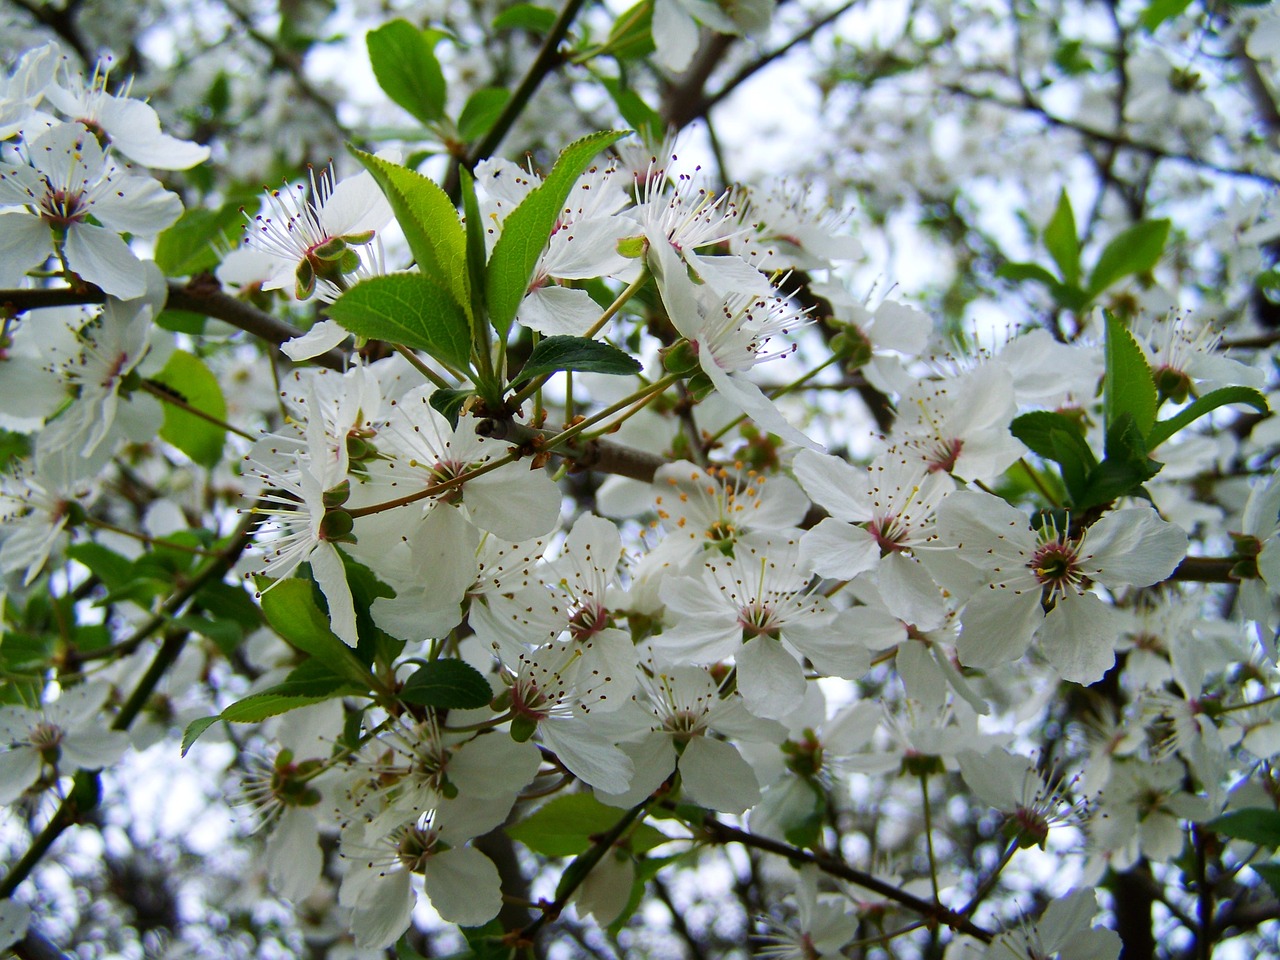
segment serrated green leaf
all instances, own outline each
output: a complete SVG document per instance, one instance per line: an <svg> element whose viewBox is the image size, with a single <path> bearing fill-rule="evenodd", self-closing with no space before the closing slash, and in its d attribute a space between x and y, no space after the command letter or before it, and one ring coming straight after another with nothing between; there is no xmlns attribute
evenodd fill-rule
<svg viewBox="0 0 1280 960"><path fill-rule="evenodd" d="M226 403L216 377L198 357L181 350L174 350L163 368L149 380L192 407L221 421L226 418ZM160 432L160 437L180 450L200 465L212 468L220 461L226 433L224 428L168 403L162 403L164 420Z"/></svg>
<svg viewBox="0 0 1280 960"><path fill-rule="evenodd" d="M523 29L544 34L550 31L555 22L557 14L555 10L528 3L519 3L501 12L492 22L492 28L495 32L510 29Z"/></svg>
<svg viewBox="0 0 1280 960"><path fill-rule="evenodd" d="M434 52L434 46L440 35L433 32L425 33L405 20L397 19L367 33L366 43L372 68L377 82L389 98L424 124L431 124L443 115L447 90L445 78Z"/></svg>
<svg viewBox="0 0 1280 960"><path fill-rule="evenodd" d="M407 702L423 706L451 709L476 709L487 706L493 697L492 689L482 673L463 661L450 659L443 659L431 662L421 667L407 679L399 693L400 698Z"/></svg>
<svg viewBox="0 0 1280 960"><path fill-rule="evenodd" d="M253 723L297 709L323 702L343 694L338 693L313 695L288 695L274 692L274 689L249 696L228 706L220 715L220 719L238 723Z"/></svg>
<svg viewBox="0 0 1280 960"><path fill-rule="evenodd" d="M222 717L216 716L210 716L197 719L189 723L185 729L181 744L181 757L185 757L191 747L208 728L219 721Z"/></svg>
<svg viewBox="0 0 1280 960"><path fill-rule="evenodd" d="M1090 276L1087 291L1090 300L1124 277L1147 273L1154 268L1163 252L1171 225L1168 219L1140 222L1122 232L1110 241L1100 255Z"/></svg>
<svg viewBox="0 0 1280 960"><path fill-rule="evenodd" d="M1109 313L1106 318L1105 357L1106 366L1103 386L1105 423L1109 434L1114 424L1126 415L1131 416L1135 426L1144 438L1149 434L1155 421L1158 404L1158 396L1150 368L1138 343L1122 322Z"/></svg>
<svg viewBox="0 0 1280 960"><path fill-rule="evenodd" d="M360 336L402 344L425 351L435 358L455 367L467 368L470 360L470 324L462 308L446 289L423 274L398 273L370 278L352 287L329 307L328 314L345 328Z"/></svg>
<svg viewBox="0 0 1280 960"><path fill-rule="evenodd" d="M1134 424L1129 414L1125 414L1107 431L1107 457L1091 471L1084 492L1074 499L1076 507L1081 509L1109 503L1119 497L1139 495L1142 484L1159 473L1163 465L1150 459L1146 454L1145 440Z"/></svg>
<svg viewBox="0 0 1280 960"><path fill-rule="evenodd" d="M557 335L544 338L535 345L528 359L513 382L520 382L559 371L574 371L621 375L636 374L642 369L641 363L622 350L605 342L579 337Z"/></svg>
<svg viewBox="0 0 1280 960"><path fill-rule="evenodd" d="M1059 269L1062 280L1069 286L1077 286L1080 275L1080 248L1075 219L1068 195L1064 189L1061 193L1053 216L1045 228L1043 238L1045 246Z"/></svg>
<svg viewBox="0 0 1280 960"><path fill-rule="evenodd" d="M592 795L583 793L558 796L545 804L519 823L506 829L508 836L536 852L549 857L577 856L592 846L596 838L614 828L624 814L617 808L604 805ZM642 853L668 841L668 837L647 824L640 824L627 834L629 848L636 853Z"/></svg>
<svg viewBox="0 0 1280 960"><path fill-rule="evenodd" d="M1148 448L1153 449L1177 432L1221 406L1232 404L1245 404L1264 414L1271 412L1265 396L1255 389L1241 386L1231 386L1217 389L1198 398L1174 416L1166 420L1155 423L1146 439Z"/></svg>
<svg viewBox="0 0 1280 960"><path fill-rule="evenodd" d="M349 647L331 631L327 617L315 603L310 582L299 579L287 579L275 583L261 595L262 609L268 623L280 636L297 649L308 654L331 669L335 674L367 688L371 675Z"/></svg>
<svg viewBox="0 0 1280 960"><path fill-rule="evenodd" d="M447 195L435 182L413 170L368 153L353 149L353 153L377 181L402 229L420 271L446 289L465 311L470 311L470 293L467 276L465 233L456 209Z"/></svg>
<svg viewBox="0 0 1280 960"><path fill-rule="evenodd" d="M218 209L192 208L187 210L178 221L159 235L155 244L154 260L166 276L175 277L191 276L215 268L222 259L219 250L234 242L245 222L238 204L227 204Z"/></svg>
<svg viewBox="0 0 1280 960"><path fill-rule="evenodd" d="M605 131L579 139L564 149L544 182L532 191L507 217L489 260L486 272L486 301L493 326L503 338L507 336L520 303L526 294L537 260L547 243L573 185L594 156L626 134L621 131Z"/></svg>
<svg viewBox="0 0 1280 960"><path fill-rule="evenodd" d="M473 92L462 109L457 122L459 136L465 141L469 142L477 140L485 136L501 114L510 98L510 90L500 87L484 87Z"/></svg>
<svg viewBox="0 0 1280 960"><path fill-rule="evenodd" d="M1227 813L1204 824L1205 828L1223 835L1272 849L1280 848L1280 812L1274 809L1254 807L1237 810Z"/></svg>
<svg viewBox="0 0 1280 960"><path fill-rule="evenodd" d="M1142 27L1148 32L1153 32L1163 23L1181 14L1190 6L1191 0L1151 0L1139 18Z"/></svg>

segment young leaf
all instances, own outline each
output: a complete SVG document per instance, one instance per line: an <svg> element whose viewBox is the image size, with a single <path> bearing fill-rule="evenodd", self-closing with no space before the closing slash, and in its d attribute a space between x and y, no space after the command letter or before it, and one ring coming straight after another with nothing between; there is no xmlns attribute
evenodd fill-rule
<svg viewBox="0 0 1280 960"><path fill-rule="evenodd" d="M545 181L531 192L507 217L488 263L486 278L486 301L493 326L502 338L507 336L520 303L526 294L537 260L548 241L574 183L593 157L626 134L621 131L605 131L582 138L564 149Z"/></svg>
<svg viewBox="0 0 1280 960"><path fill-rule="evenodd" d="M1124 277L1146 273L1153 269L1163 252L1170 228L1170 220L1141 221L1122 232L1110 241L1101 253L1088 281L1087 292L1091 299Z"/></svg>
<svg viewBox="0 0 1280 960"><path fill-rule="evenodd" d="M1105 421L1109 436L1112 427L1126 414L1132 416L1134 424L1144 438L1149 434L1154 423L1158 404L1158 395L1149 366L1137 341L1120 320L1109 314L1106 319L1104 394Z"/></svg>
<svg viewBox="0 0 1280 960"><path fill-rule="evenodd" d="M1059 269L1062 279L1067 285L1074 286L1078 284L1080 273L1080 246L1073 212L1068 195L1063 189L1053 216L1045 228L1043 238L1045 246Z"/></svg>
<svg viewBox="0 0 1280 960"><path fill-rule="evenodd" d="M657 143L661 141L665 128L665 124L660 116L638 93L626 86L620 78L601 77L600 81L609 93L625 122L630 125L645 142Z"/></svg>
<svg viewBox="0 0 1280 960"><path fill-rule="evenodd" d="M415 171L362 151L351 150L376 180L387 198L421 272L449 291L455 301L470 311L470 292L467 278L465 233L453 203L435 182Z"/></svg>
<svg viewBox="0 0 1280 960"><path fill-rule="evenodd" d="M329 315L347 329L360 336L403 344L425 351L437 359L465 370L470 362L470 324L461 306L449 292L424 274L400 273L370 278L352 287L329 307Z"/></svg>
<svg viewBox="0 0 1280 960"><path fill-rule="evenodd" d="M559 371L575 371L622 375L638 373L642 368L640 362L621 350L605 342L579 337L557 335L544 338L533 348L528 359L517 376L516 382L525 381L535 377Z"/></svg>
<svg viewBox="0 0 1280 960"><path fill-rule="evenodd" d="M425 33L403 19L397 19L367 33L366 43L375 78L388 97L424 124L430 124L442 117L446 99L446 81L434 51L436 37Z"/></svg>
<svg viewBox="0 0 1280 960"><path fill-rule="evenodd" d="M239 203L229 203L218 209L188 209L179 220L161 234L156 240L154 260L167 277L192 276L203 271L213 270L221 259L216 245L237 239L245 221Z"/></svg>
<svg viewBox="0 0 1280 960"><path fill-rule="evenodd" d="M1141 25L1147 32L1152 33L1164 22L1183 13L1190 4L1191 0L1150 0L1139 18Z"/></svg>
<svg viewBox="0 0 1280 960"><path fill-rule="evenodd" d="M486 706L492 699L493 693L489 683L480 672L463 661L450 659L443 659L431 662L423 666L408 678L400 692L401 699L417 705L456 709L476 709Z"/></svg>
<svg viewBox="0 0 1280 960"><path fill-rule="evenodd" d="M173 353L163 368L150 381L190 406L220 420L226 417L226 403L216 377L198 357L179 349ZM226 430L171 403L162 403L164 419L159 435L203 466L214 467L221 457Z"/></svg>
<svg viewBox="0 0 1280 960"><path fill-rule="evenodd" d="M429 398L430 405L449 420L451 426L456 427L461 410L468 398L474 395L473 391L464 389L439 388Z"/></svg>
<svg viewBox="0 0 1280 960"><path fill-rule="evenodd" d="M1241 386L1231 386L1217 389L1198 398L1174 416L1166 420L1155 423L1147 438L1148 449L1155 448L1175 433L1217 408L1229 404L1245 404L1264 414L1268 413L1270 409L1265 397L1255 389Z"/></svg>

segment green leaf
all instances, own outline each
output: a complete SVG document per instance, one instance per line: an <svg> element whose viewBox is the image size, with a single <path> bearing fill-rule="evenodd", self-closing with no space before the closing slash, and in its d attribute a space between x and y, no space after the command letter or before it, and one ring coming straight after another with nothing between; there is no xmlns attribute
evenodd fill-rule
<svg viewBox="0 0 1280 960"><path fill-rule="evenodd" d="M1190 6L1191 0L1151 0L1139 18L1142 27L1149 33L1153 32L1163 23L1181 14Z"/></svg>
<svg viewBox="0 0 1280 960"><path fill-rule="evenodd" d="M1092 271L1087 288L1090 300L1124 277L1147 273L1153 269L1163 252L1170 228L1170 220L1141 221L1122 232L1106 245Z"/></svg>
<svg viewBox="0 0 1280 960"><path fill-rule="evenodd" d="M439 388L429 398L430 405L449 420L452 427L456 428L461 410L468 398L474 395L474 391L463 389Z"/></svg>
<svg viewBox="0 0 1280 960"><path fill-rule="evenodd" d="M1043 238L1045 246L1059 269L1063 281L1070 286L1078 285L1080 274L1080 246L1073 212L1068 195L1063 189L1053 216L1045 228Z"/></svg>
<svg viewBox="0 0 1280 960"><path fill-rule="evenodd" d="M622 117L646 143L660 143L665 131L665 123L660 115L635 91L625 86L621 78L600 77L600 81L611 96Z"/></svg>
<svg viewBox="0 0 1280 960"><path fill-rule="evenodd" d="M158 236L153 259L167 277L190 276L213 269L222 261L218 248L233 244L245 222L239 204L227 204L218 209L191 208L187 210L179 220Z"/></svg>
<svg viewBox="0 0 1280 960"><path fill-rule="evenodd" d="M656 48L651 35L654 4L651 0L641 0L616 18L604 44L590 52L596 56L608 54L619 61L646 57L653 53Z"/></svg>
<svg viewBox="0 0 1280 960"><path fill-rule="evenodd" d="M119 590L128 585L134 578L134 564L129 559L99 544L89 541L72 544L65 549L68 557L84 565L97 577L108 590Z"/></svg>
<svg viewBox="0 0 1280 960"><path fill-rule="evenodd" d="M492 29L496 32L509 29L522 29L541 34L549 32L554 24L557 15L555 10L528 3L519 3L501 12L492 22Z"/></svg>
<svg viewBox="0 0 1280 960"><path fill-rule="evenodd" d="M528 359L513 382L519 382L559 371L576 371L620 375L639 373L643 365L627 353L605 342L579 337L557 335L544 338L535 345Z"/></svg>
<svg viewBox="0 0 1280 960"><path fill-rule="evenodd" d="M460 927L469 948L468 960L513 960L516 954L515 948L507 945L506 940L507 932L496 917L481 927Z"/></svg>
<svg viewBox="0 0 1280 960"><path fill-rule="evenodd" d="M564 149L546 180L531 192L507 217L489 260L486 275L486 302L494 328L504 339L509 331L519 305L526 293L537 261L547 243L573 185L594 156L626 134L621 131L605 131L581 138Z"/></svg>
<svg viewBox="0 0 1280 960"><path fill-rule="evenodd" d="M353 153L377 181L391 206L421 272L449 291L454 300L470 311L470 293L467 276L465 233L456 209L446 193L433 181L415 171L368 153L352 149Z"/></svg>
<svg viewBox="0 0 1280 960"><path fill-rule="evenodd" d="M276 688L246 697L228 706L219 717L229 722L244 723L253 723L297 709L323 702L351 691L350 685L339 685L331 692L314 695L292 695L276 692Z"/></svg>
<svg viewBox="0 0 1280 960"><path fill-rule="evenodd" d="M443 659L430 662L419 669L407 679L399 694L401 700L418 705L451 709L476 709L487 706L493 698L493 692L486 678L476 669L463 661L451 659Z"/></svg>
<svg viewBox="0 0 1280 960"><path fill-rule="evenodd" d="M462 308L445 289L422 273L395 273L368 279L349 289L329 307L328 314L347 329L360 336L402 344L425 351L440 361L465 369L470 361L470 324Z"/></svg>
<svg viewBox="0 0 1280 960"><path fill-rule="evenodd" d="M1268 808L1246 808L1227 813L1204 824L1204 827L1229 837L1272 849L1280 848L1280 811Z"/></svg>
<svg viewBox="0 0 1280 960"><path fill-rule="evenodd" d="M0 473L9 473L17 462L30 455L32 445L30 439L25 435L0 428Z"/></svg>
<svg viewBox="0 0 1280 960"><path fill-rule="evenodd" d="M1139 495L1142 484L1159 473L1163 465L1147 457L1145 439L1135 425L1131 416L1126 413L1108 429L1106 440L1107 454L1105 460L1091 471L1084 492L1075 498L1075 506L1082 508L1108 503L1122 496Z"/></svg>
<svg viewBox="0 0 1280 960"><path fill-rule="evenodd" d="M172 620L173 626L193 632L212 640L225 652L233 651L245 635L243 631L235 620L223 619L210 619L209 617L195 614L188 614Z"/></svg>
<svg viewBox="0 0 1280 960"><path fill-rule="evenodd" d="M396 19L367 34L366 43L375 78L388 97L424 124L431 124L443 115L446 98L446 81L433 49L441 34L433 32L425 33L403 19Z"/></svg>
<svg viewBox="0 0 1280 960"><path fill-rule="evenodd" d="M193 408L220 420L226 418L226 403L216 377L198 357L184 351L175 350L163 368L149 380ZM159 436L186 454L197 463L211 468L219 462L225 439L225 429L169 403L162 403L164 420Z"/></svg>
<svg viewBox="0 0 1280 960"><path fill-rule="evenodd" d="M314 601L311 582L294 578L275 582L261 596L261 604L268 623L280 636L297 649L312 656L339 676L352 681L366 689L372 675L348 646L332 632L327 618Z"/></svg>
<svg viewBox="0 0 1280 960"><path fill-rule="evenodd" d="M1266 864L1250 864L1251 868L1266 882L1275 896L1280 897L1280 863L1268 863Z"/></svg>
<svg viewBox="0 0 1280 960"><path fill-rule="evenodd" d="M1086 491L1089 475L1096 467L1098 462L1084 435L1082 423L1073 418L1056 412L1036 411L1016 418L1009 429L1015 436L1041 457L1059 464L1064 484L1075 507Z"/></svg>
<svg viewBox="0 0 1280 960"><path fill-rule="evenodd" d="M222 717L216 716L198 718L187 725L182 739L180 756L184 758L191 747L208 728L219 721Z"/></svg>
<svg viewBox="0 0 1280 960"><path fill-rule="evenodd" d="M484 221L481 215L473 176L463 166L458 174L463 203L465 226L465 262L471 299L471 315L478 326L486 315L485 301L487 265L487 247ZM487 329L481 337L480 330L474 332L476 344L488 343Z"/></svg>
<svg viewBox="0 0 1280 960"><path fill-rule="evenodd" d="M164 309L155 318L156 325L162 329L194 336L202 335L206 325L207 318L203 315L188 311Z"/></svg>
<svg viewBox="0 0 1280 960"><path fill-rule="evenodd" d="M460 114L457 123L459 136L465 141L475 141L486 135L500 115L510 98L510 91L505 88L493 87L485 87L477 90L469 97Z"/></svg>
<svg viewBox="0 0 1280 960"><path fill-rule="evenodd" d="M592 846L596 838L614 828L624 814L623 810L605 805L586 792L559 796L545 804L519 823L506 829L508 836L536 852L549 857L575 856L583 853ZM670 839L651 826L640 824L627 834L629 848L636 852L644 852Z"/></svg>
<svg viewBox="0 0 1280 960"><path fill-rule="evenodd" d="M1017 282L1036 281L1052 288L1060 285L1060 281L1046 268L1036 263L1024 262L1004 262L996 270L997 277Z"/></svg>
<svg viewBox="0 0 1280 960"><path fill-rule="evenodd" d="M1231 386L1217 389L1196 399L1177 414L1169 419L1155 423L1147 438L1147 448L1153 449L1177 432L1217 408L1229 404L1245 404L1264 414L1271 411L1264 395L1252 388L1240 386Z"/></svg>
<svg viewBox="0 0 1280 960"><path fill-rule="evenodd" d="M1134 337L1119 319L1108 313L1106 320L1105 351L1106 366L1103 385L1105 422L1109 436L1112 426L1127 414L1131 416L1135 425L1145 439L1154 424L1158 403L1158 396L1150 368L1140 347Z"/></svg>

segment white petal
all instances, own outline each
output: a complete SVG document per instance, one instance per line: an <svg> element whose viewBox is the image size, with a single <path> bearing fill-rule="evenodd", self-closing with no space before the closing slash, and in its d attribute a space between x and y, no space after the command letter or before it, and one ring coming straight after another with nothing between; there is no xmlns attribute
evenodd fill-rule
<svg viewBox="0 0 1280 960"><path fill-rule="evenodd" d="M962 631L955 648L962 663L975 667L990 667L1016 660L1026 652L1032 634L1042 619L1039 596L1030 592L1022 595L1006 596L1007 591L998 592L993 589L981 593L968 604L963 613Z"/></svg>
<svg viewBox="0 0 1280 960"><path fill-rule="evenodd" d="M829 516L803 535L800 544L800 561L822 577L849 580L861 573L875 569L881 558L879 545L865 529Z"/></svg>
<svg viewBox="0 0 1280 960"><path fill-rule="evenodd" d="M276 824L267 842L264 853L267 862L269 882L274 890L287 900L300 901L311 893L319 879L323 864L323 855L319 845L318 832L315 819L312 814L300 808L293 807L286 810Z"/></svg>
<svg viewBox="0 0 1280 960"><path fill-rule="evenodd" d="M651 31L656 50L655 59L663 66L677 73L684 71L688 67L697 48L700 37L698 25L676 0L655 0Z"/></svg>
<svg viewBox="0 0 1280 960"><path fill-rule="evenodd" d="M583 336L600 316L601 309L585 290L550 285L536 288L524 298L517 311L516 320L524 326L548 336L557 335Z"/></svg>
<svg viewBox="0 0 1280 960"><path fill-rule="evenodd" d="M424 890L438 914L447 921L465 926L480 926L497 916L502 904L501 883L500 876L494 863L477 850L470 848L455 848L435 855L427 862L424 872Z"/></svg>
<svg viewBox="0 0 1280 960"><path fill-rule="evenodd" d="M396 869L382 877L377 877L364 886L355 904L351 920L356 945L363 949L380 950L393 944L409 927L416 896L411 886L409 873L402 869Z"/></svg>
<svg viewBox="0 0 1280 960"><path fill-rule="evenodd" d="M29 270L42 262L51 253L51 237L49 229L39 218L23 213L0 213L0 287L15 287Z"/></svg>
<svg viewBox="0 0 1280 960"><path fill-rule="evenodd" d="M738 688L749 710L756 715L771 719L781 719L795 710L803 700L806 684L801 666L779 641L768 637L755 637L746 643L736 655Z"/></svg>
<svg viewBox="0 0 1280 960"><path fill-rule="evenodd" d="M358 644L354 603L342 561L335 547L327 542L320 542L309 558L314 576L328 603L331 629L347 646L354 647Z"/></svg>
<svg viewBox="0 0 1280 960"><path fill-rule="evenodd" d="M0 951L6 950L23 939L26 935L30 920L30 908L26 905L6 898L0 901Z"/></svg>
<svg viewBox="0 0 1280 960"><path fill-rule="evenodd" d="M281 344L280 351L296 362L310 359L338 346L349 336L349 332L335 321L326 319L317 323L306 333Z"/></svg>
<svg viewBox="0 0 1280 960"><path fill-rule="evenodd" d="M1069 594L1059 600L1046 617L1037 634L1046 657L1064 679L1086 685L1098 681L1115 662L1114 644L1118 631L1114 610L1093 594Z"/></svg>
<svg viewBox="0 0 1280 960"><path fill-rule="evenodd" d="M681 777L686 792L698 804L724 813L741 813L758 802L760 797L759 784L752 768L734 746L726 742L705 737L695 737L688 744L679 761Z"/></svg>
<svg viewBox="0 0 1280 960"><path fill-rule="evenodd" d="M1181 528L1162 519L1149 507L1121 509L1105 516L1089 529L1083 545L1091 555L1087 565L1096 571L1095 579L1109 587L1124 585L1149 586L1168 577L1186 554L1187 536Z"/></svg>
<svg viewBox="0 0 1280 960"><path fill-rule="evenodd" d="M715 387L726 399L745 413L762 428L800 446L821 452L824 448L791 425L772 402L755 383L743 377L733 377L717 365L713 358L706 356L707 351L702 351L700 358L702 366Z"/></svg>
<svg viewBox="0 0 1280 960"><path fill-rule="evenodd" d="M67 262L71 269L85 281L95 284L108 294L126 300L142 296L146 291L145 275L142 264L117 233L102 227L86 223L78 223L69 228L66 243Z"/></svg>

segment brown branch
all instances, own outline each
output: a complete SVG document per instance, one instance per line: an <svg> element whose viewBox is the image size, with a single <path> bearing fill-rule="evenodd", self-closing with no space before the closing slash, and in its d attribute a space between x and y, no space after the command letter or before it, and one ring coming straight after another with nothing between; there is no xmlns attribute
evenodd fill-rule
<svg viewBox="0 0 1280 960"><path fill-rule="evenodd" d="M1057 116L1038 104L1009 100L989 91L972 90L959 84L944 84L941 89L961 97L1037 116L1049 126L1070 131L1101 144L1135 151L1156 159L1178 161L1226 176L1255 180L1269 186L1280 185L1280 178L1256 171L1231 167L1215 163L1195 154L1174 150L1155 144L1139 141Z"/></svg>
<svg viewBox="0 0 1280 960"><path fill-rule="evenodd" d="M1210 557L1186 556L1175 569L1168 579L1173 581L1215 583L1239 583L1239 578L1231 574L1238 560L1230 557Z"/></svg>
<svg viewBox="0 0 1280 960"><path fill-rule="evenodd" d="M990 944L995 938L994 934L939 903L923 900L873 876L850 866L842 860L825 852L812 852L725 824L708 816L700 825L689 825L692 829L714 844L737 843L781 856L793 862L813 864L826 873L869 890L918 914L935 923L944 925Z"/></svg>
<svg viewBox="0 0 1280 960"><path fill-rule="evenodd" d="M223 292L217 280L209 274L202 274L184 283L172 280L168 282L167 308L196 313L225 322L278 347L281 343L302 335L303 331L245 302ZM67 287L0 290L0 307L15 314L29 310L61 306L105 303L106 296L99 288L89 285L82 289ZM309 361L340 372L347 368L346 355L335 349L313 358Z"/></svg>

